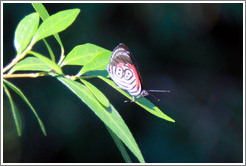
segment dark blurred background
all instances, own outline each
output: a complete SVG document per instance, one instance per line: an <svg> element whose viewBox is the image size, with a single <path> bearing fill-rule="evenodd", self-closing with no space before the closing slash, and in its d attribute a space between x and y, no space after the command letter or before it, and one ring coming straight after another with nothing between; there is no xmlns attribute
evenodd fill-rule
<svg viewBox="0 0 246 166"><path fill-rule="evenodd" d="M66 30L59 34L65 48L66 55L74 46L90 42L112 51L117 44L122 42L128 46L137 62L146 89L168 89L172 92L168 94L155 94L162 100L158 102L149 97L164 113L175 119L177 123L171 123L154 116L135 104L123 102L126 98L98 78L90 81L103 91L122 116L136 140L146 161L156 163L178 163L195 162L202 163L213 162L226 163L243 162L243 4L235 3L222 4L218 3L210 4L172 4L168 3L154 4L109 4L71 4L48 3L44 4L50 14L66 9L79 8L81 12L75 22ZM109 162L124 162L123 158L103 124L87 106L54 78L45 77L33 79L26 78L9 80L23 90L44 122L48 136L44 137L34 116L25 103L12 93L22 119L23 136L18 138L8 99L4 93L3 144L3 162L78 162L98 163ZM3 66L7 65L16 54L13 43L15 29L22 18L34 11L31 4L9 4L3 3ZM48 41L59 59L60 52L59 46L53 37L49 37ZM48 56L48 52L43 42L39 42L33 49ZM79 68L65 67L64 71L69 74L76 74ZM134 156L130 153L133 161L137 162Z"/></svg>

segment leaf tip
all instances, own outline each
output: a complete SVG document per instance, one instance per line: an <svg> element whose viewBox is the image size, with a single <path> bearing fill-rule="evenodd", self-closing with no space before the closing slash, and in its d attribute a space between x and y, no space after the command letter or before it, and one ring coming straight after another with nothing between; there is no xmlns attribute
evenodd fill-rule
<svg viewBox="0 0 246 166"><path fill-rule="evenodd" d="M18 131L18 137L21 137L22 136L21 132Z"/></svg>
<svg viewBox="0 0 246 166"><path fill-rule="evenodd" d="M170 122L176 123L174 122L176 122L173 118Z"/></svg>
<svg viewBox="0 0 246 166"><path fill-rule="evenodd" d="M70 10L74 10L72 11L74 12L76 16L80 13L81 10L78 8L75 8Z"/></svg>
<svg viewBox="0 0 246 166"><path fill-rule="evenodd" d="M46 131L42 133L45 135L43 136L47 137L47 135Z"/></svg>
<svg viewBox="0 0 246 166"><path fill-rule="evenodd" d="M175 120L169 117L167 118L166 119L166 120L172 122L173 123L177 122Z"/></svg>
<svg viewBox="0 0 246 166"><path fill-rule="evenodd" d="M44 127L44 125L41 129L44 136L47 137L47 133Z"/></svg>
<svg viewBox="0 0 246 166"><path fill-rule="evenodd" d="M80 13L81 10L79 8L75 8L75 11L79 13Z"/></svg>

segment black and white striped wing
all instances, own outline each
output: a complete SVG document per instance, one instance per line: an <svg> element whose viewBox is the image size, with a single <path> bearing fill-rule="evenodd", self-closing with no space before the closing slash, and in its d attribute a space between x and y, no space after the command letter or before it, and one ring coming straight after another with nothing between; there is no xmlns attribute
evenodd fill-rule
<svg viewBox="0 0 246 166"><path fill-rule="evenodd" d="M125 45L121 43L113 50L110 62L107 67L107 70L110 75L112 79L120 88L125 90L129 92L132 96L138 96L141 94L142 90L142 86L140 77L137 68L134 63L131 54L129 50Z"/></svg>

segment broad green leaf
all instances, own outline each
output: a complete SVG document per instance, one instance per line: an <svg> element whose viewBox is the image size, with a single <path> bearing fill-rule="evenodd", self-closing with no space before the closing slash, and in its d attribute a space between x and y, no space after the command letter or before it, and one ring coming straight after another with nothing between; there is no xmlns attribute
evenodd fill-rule
<svg viewBox="0 0 246 166"><path fill-rule="evenodd" d="M22 19L20 23L19 23L15 32L14 45L16 49L17 53L17 55L20 55L24 50L30 42L33 36L37 30L38 29L39 21L39 17L38 13L32 13Z"/></svg>
<svg viewBox="0 0 246 166"><path fill-rule="evenodd" d="M57 64L46 57L38 53L32 51L28 51L27 54L31 54L43 61L46 65L55 70L58 74L62 74L62 70Z"/></svg>
<svg viewBox="0 0 246 166"><path fill-rule="evenodd" d="M108 76L107 67L108 64L110 60L111 56L111 52L109 51L101 53L100 54L96 56L87 64L82 68L78 75L78 76L83 75L83 74L92 76L93 75L101 76L106 77Z"/></svg>
<svg viewBox="0 0 246 166"><path fill-rule="evenodd" d="M35 116L39 124L42 131L45 136L47 135L46 132L45 128L43 124L43 123L39 117L37 113L29 101L20 89L13 84L7 81L8 80L3 80L3 82L15 92L23 99L30 108Z"/></svg>
<svg viewBox="0 0 246 166"><path fill-rule="evenodd" d="M105 95L92 84L89 82L83 79L80 79L87 87L94 95L98 100L100 102L106 107L109 107L110 104L108 100Z"/></svg>
<svg viewBox="0 0 246 166"><path fill-rule="evenodd" d="M106 108L102 106L87 87L80 83L67 78L62 77L58 77L56 78L60 81L68 88L86 104L88 105L88 107L92 109L92 110L103 122L106 125L116 134L133 153L138 159L140 162L144 162L144 159L138 146L135 140L127 126L124 121L113 106L114 105L110 105L110 107Z"/></svg>
<svg viewBox="0 0 246 166"><path fill-rule="evenodd" d="M128 154L123 144L119 138L110 130L112 129L110 129L106 126L107 129L114 141L118 149L120 150L121 154L126 162L127 163L132 163L132 162L129 155Z"/></svg>
<svg viewBox="0 0 246 166"><path fill-rule="evenodd" d="M11 69L8 73L9 74L11 74L15 72L16 71L49 71L53 68L49 66L41 60L39 58L35 57L26 57L26 58L20 61L12 68Z"/></svg>
<svg viewBox="0 0 246 166"><path fill-rule="evenodd" d="M47 19L47 18L51 16L49 14L48 12L45 8L43 4L41 3L32 3L32 5L43 21ZM54 34L54 36L60 45L60 46L63 51L63 48L64 50L63 45L60 38L58 34Z"/></svg>
<svg viewBox="0 0 246 166"><path fill-rule="evenodd" d="M174 120L165 114L157 107L151 102L147 99L145 97L141 97L141 99L136 99L135 103L136 103L143 108L152 114L158 117L166 120L171 122L175 122L175 120ZM121 93L131 100L132 98L129 94L121 89L112 81L103 77L99 76L97 77L101 79L104 81Z"/></svg>
<svg viewBox="0 0 246 166"><path fill-rule="evenodd" d="M72 50L66 57L63 62L61 66L68 65L78 65L83 66L91 61L93 57L94 57L102 53L107 52L111 52L103 48L93 44L87 43L85 44L76 46L76 47L72 49Z"/></svg>
<svg viewBox="0 0 246 166"><path fill-rule="evenodd" d="M15 104L14 103L14 102L9 92L9 91L5 85L3 84L4 89L9 99L11 107L12 112L16 127L18 135L19 136L21 136L21 124L20 119L18 115L18 111Z"/></svg>
<svg viewBox="0 0 246 166"><path fill-rule="evenodd" d="M76 18L80 11L80 9L68 9L70 10L65 10L52 15L45 20L44 21L40 26L36 32L35 36L33 37L33 41L34 43L41 39L45 38L51 35L53 35L64 30L74 22Z"/></svg>

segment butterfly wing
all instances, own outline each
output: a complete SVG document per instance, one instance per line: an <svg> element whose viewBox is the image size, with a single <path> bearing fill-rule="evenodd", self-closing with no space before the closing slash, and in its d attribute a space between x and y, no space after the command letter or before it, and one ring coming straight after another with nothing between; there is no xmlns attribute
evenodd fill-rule
<svg viewBox="0 0 246 166"><path fill-rule="evenodd" d="M121 43L113 50L110 62L108 65L107 70L109 73L113 81L122 89L126 90L133 96L138 96L141 94L142 90L142 84L138 69L136 65L128 47Z"/></svg>

